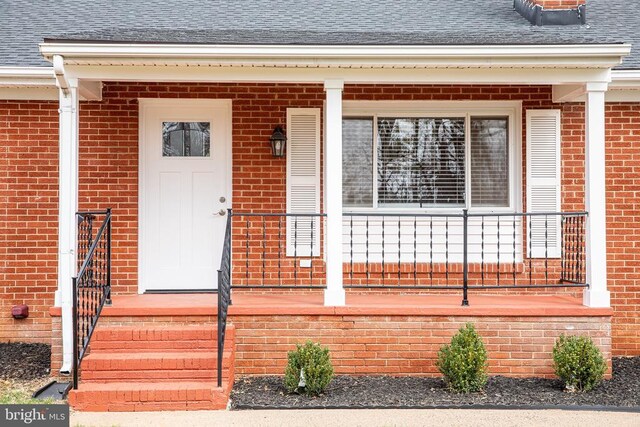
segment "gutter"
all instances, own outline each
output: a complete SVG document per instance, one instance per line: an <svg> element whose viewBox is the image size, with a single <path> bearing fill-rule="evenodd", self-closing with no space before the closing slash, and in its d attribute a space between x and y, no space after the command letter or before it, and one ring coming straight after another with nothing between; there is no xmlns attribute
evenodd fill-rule
<svg viewBox="0 0 640 427"><path fill-rule="evenodd" d="M56 86L56 82L53 67L0 67L0 87L42 87L47 88Z"/></svg>
<svg viewBox="0 0 640 427"><path fill-rule="evenodd" d="M159 63L169 63L177 61L209 62L262 66L269 64L293 67L298 66L327 66L340 67L363 66L378 67L387 65L439 67L460 66L482 66L486 67L517 66L600 68L612 68L621 63L622 58L630 53L631 44L569 45L489 45L431 46L346 46L326 45L313 46L307 45L204 45L182 44L81 43L52 41L40 44L40 51L46 59L52 61L57 54L63 56L66 63L77 65L90 65L111 60L122 62L142 62L154 60Z"/></svg>
<svg viewBox="0 0 640 427"><path fill-rule="evenodd" d="M612 70L611 75L612 80L610 84L610 88L623 89L640 89L640 69L635 70Z"/></svg>

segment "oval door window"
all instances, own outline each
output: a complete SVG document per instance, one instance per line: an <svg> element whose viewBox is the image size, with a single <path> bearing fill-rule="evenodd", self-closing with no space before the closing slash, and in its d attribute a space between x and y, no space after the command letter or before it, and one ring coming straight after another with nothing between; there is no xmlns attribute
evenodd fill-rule
<svg viewBox="0 0 640 427"><path fill-rule="evenodd" d="M163 142L162 147L163 153L163 157L210 157L210 122L162 122L162 136Z"/></svg>

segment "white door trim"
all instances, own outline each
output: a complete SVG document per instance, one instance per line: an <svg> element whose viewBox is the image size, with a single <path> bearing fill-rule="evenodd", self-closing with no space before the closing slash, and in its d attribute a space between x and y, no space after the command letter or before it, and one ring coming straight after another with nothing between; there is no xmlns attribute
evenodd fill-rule
<svg viewBox="0 0 640 427"><path fill-rule="evenodd" d="M227 175L226 192L227 206L232 208L232 182L233 178L232 163L233 154L232 149L232 99L174 99L138 98L139 107L138 128L139 129L138 148L138 220L138 293L142 295L147 289L144 259L142 255L144 251L145 239L142 223L146 213L145 208L145 168L144 161L146 153L145 134L145 122L148 107L163 107L174 109L182 107L205 107L218 108L223 107L227 116L222 131L226 145L226 160Z"/></svg>

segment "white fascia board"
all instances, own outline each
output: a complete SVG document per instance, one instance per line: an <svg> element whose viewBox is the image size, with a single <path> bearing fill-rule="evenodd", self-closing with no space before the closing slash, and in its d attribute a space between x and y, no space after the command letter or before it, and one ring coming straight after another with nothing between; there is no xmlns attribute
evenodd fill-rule
<svg viewBox="0 0 640 427"><path fill-rule="evenodd" d="M58 100L59 95L55 72L52 67L0 67L0 99L9 100ZM83 81L79 83L80 100L101 100L102 96L102 83L99 81Z"/></svg>
<svg viewBox="0 0 640 427"><path fill-rule="evenodd" d="M54 87L19 87L0 87L0 100L24 100L53 101L57 101L59 98L58 88Z"/></svg>
<svg viewBox="0 0 640 427"><path fill-rule="evenodd" d="M640 87L635 89L611 89L607 92L605 96L606 102L634 103L640 103Z"/></svg>
<svg viewBox="0 0 640 427"><path fill-rule="evenodd" d="M611 80L610 87L618 89L640 89L640 70L613 70L611 73Z"/></svg>
<svg viewBox="0 0 640 427"><path fill-rule="evenodd" d="M630 53L631 44L573 45L437 46L310 46L288 45L213 45L77 43L64 43L48 42L40 44L40 51L46 59L51 60L55 54L78 64L88 64L116 60L128 64L138 62L168 63L187 60L196 64L219 63L257 65L318 66L392 66L396 64L433 67L468 66L525 66L548 67L568 66L589 68L594 67L609 68L621 63L622 58Z"/></svg>
<svg viewBox="0 0 640 427"><path fill-rule="evenodd" d="M0 87L18 87L22 86L37 87L55 87L56 85L55 76L52 67L0 67Z"/></svg>
<svg viewBox="0 0 640 427"><path fill-rule="evenodd" d="M538 85L569 84L592 82L601 82L606 83L610 81L610 70L595 68L590 69L552 68L539 69L523 68L463 68L426 70L413 68L391 69L351 68L291 68L257 67L147 66L134 66L66 65L65 69L68 76L82 80L122 81L185 82L256 83L297 83L320 84L328 79L342 80L347 84L458 84L462 85L485 84L534 84Z"/></svg>

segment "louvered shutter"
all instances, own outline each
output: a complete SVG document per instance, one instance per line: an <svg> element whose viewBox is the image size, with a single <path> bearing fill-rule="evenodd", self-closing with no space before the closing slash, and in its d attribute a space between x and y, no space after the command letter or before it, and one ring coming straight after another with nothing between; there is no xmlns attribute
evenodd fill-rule
<svg viewBox="0 0 640 427"><path fill-rule="evenodd" d="M560 193L561 188L560 161L560 110L529 110L526 115L527 125L527 212L561 212ZM527 246L528 253L532 258L551 257L560 257L560 224L561 218L557 216L538 216L531 218L529 223L532 230L527 230L527 238L531 237L531 242Z"/></svg>
<svg viewBox="0 0 640 427"><path fill-rule="evenodd" d="M288 108L287 114L287 212L293 214L313 214L320 213L320 109L314 108ZM287 222L287 256L317 256L319 252L320 221L316 218L306 217L288 217Z"/></svg>

